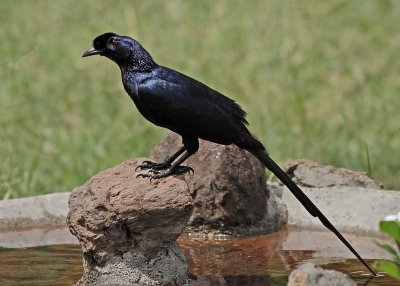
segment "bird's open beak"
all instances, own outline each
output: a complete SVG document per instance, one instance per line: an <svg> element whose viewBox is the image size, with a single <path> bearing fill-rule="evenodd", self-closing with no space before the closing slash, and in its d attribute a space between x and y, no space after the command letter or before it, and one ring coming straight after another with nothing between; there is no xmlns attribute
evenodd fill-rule
<svg viewBox="0 0 400 286"><path fill-rule="evenodd" d="M96 48L92 48L88 50L82 55L82 57L86 57L94 55L101 54L101 49L100 51L95 49Z"/></svg>

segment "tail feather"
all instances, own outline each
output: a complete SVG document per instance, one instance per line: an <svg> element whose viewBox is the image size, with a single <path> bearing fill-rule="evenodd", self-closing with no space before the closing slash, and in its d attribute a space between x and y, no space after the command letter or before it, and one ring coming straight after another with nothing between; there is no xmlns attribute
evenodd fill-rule
<svg viewBox="0 0 400 286"><path fill-rule="evenodd" d="M262 149L252 150L247 150L261 161L264 165L267 168L279 178L288 188L307 210L312 216L319 218L323 225L334 233L347 247L368 269L375 277L376 275L375 273L364 260L356 251L351 245L332 224L324 215L307 196L290 178L269 156L266 151Z"/></svg>

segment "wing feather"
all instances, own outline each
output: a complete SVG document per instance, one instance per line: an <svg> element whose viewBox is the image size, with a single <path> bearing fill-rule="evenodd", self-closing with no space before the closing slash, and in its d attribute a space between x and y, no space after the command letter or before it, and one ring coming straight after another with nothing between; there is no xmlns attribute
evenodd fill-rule
<svg viewBox="0 0 400 286"><path fill-rule="evenodd" d="M152 76L139 83L138 88L138 103L145 113L151 115L147 119L160 126L168 128L182 135L189 135L209 140L216 141L216 133L222 144L229 144L237 140L236 135L242 133L244 128L247 132L245 114L238 104L231 99L209 88L203 84L191 78L173 70L164 67L160 67L153 72ZM221 137L221 133L226 134Z"/></svg>

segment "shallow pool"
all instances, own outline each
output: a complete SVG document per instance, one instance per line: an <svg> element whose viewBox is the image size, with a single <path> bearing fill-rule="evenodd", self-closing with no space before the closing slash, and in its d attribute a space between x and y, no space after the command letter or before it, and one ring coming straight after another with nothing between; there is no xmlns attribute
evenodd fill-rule
<svg viewBox="0 0 400 286"><path fill-rule="evenodd" d="M330 233L324 231L284 230L273 234L239 238L228 238L221 236L182 235L178 241L188 261L191 280L191 285L230 286L286 285L289 273L303 262L310 261L318 264L327 269L335 269L346 273L356 281L357 285L379 285L392 286L400 284L386 277L381 277L368 281L369 276L363 265L356 260ZM0 248L0 285L74 285L82 275L82 254L79 244L61 244L24 248ZM381 258L384 254L372 246L371 238L367 236L346 235L350 241L365 258ZM367 263L372 263L373 259L367 259Z"/></svg>

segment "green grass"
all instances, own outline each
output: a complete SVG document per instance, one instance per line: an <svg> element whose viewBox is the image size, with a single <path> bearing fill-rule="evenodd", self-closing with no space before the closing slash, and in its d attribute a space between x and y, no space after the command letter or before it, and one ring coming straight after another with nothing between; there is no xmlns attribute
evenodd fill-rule
<svg viewBox="0 0 400 286"><path fill-rule="evenodd" d="M104 58L96 57L81 60L81 54L91 46L92 38L101 33L111 31L135 37L148 49L158 63L177 69L202 81L238 101L247 110L251 129L267 147L273 158L280 162L291 159L308 158L323 163L364 171L371 170L373 176L390 188L400 189L400 2L379 0L340 1L103 1L1 0L0 5L1 21L0 34L0 198L10 198L70 190L101 170L130 157L145 156L164 134L164 130L151 125L142 118L123 90L117 66Z"/></svg>

